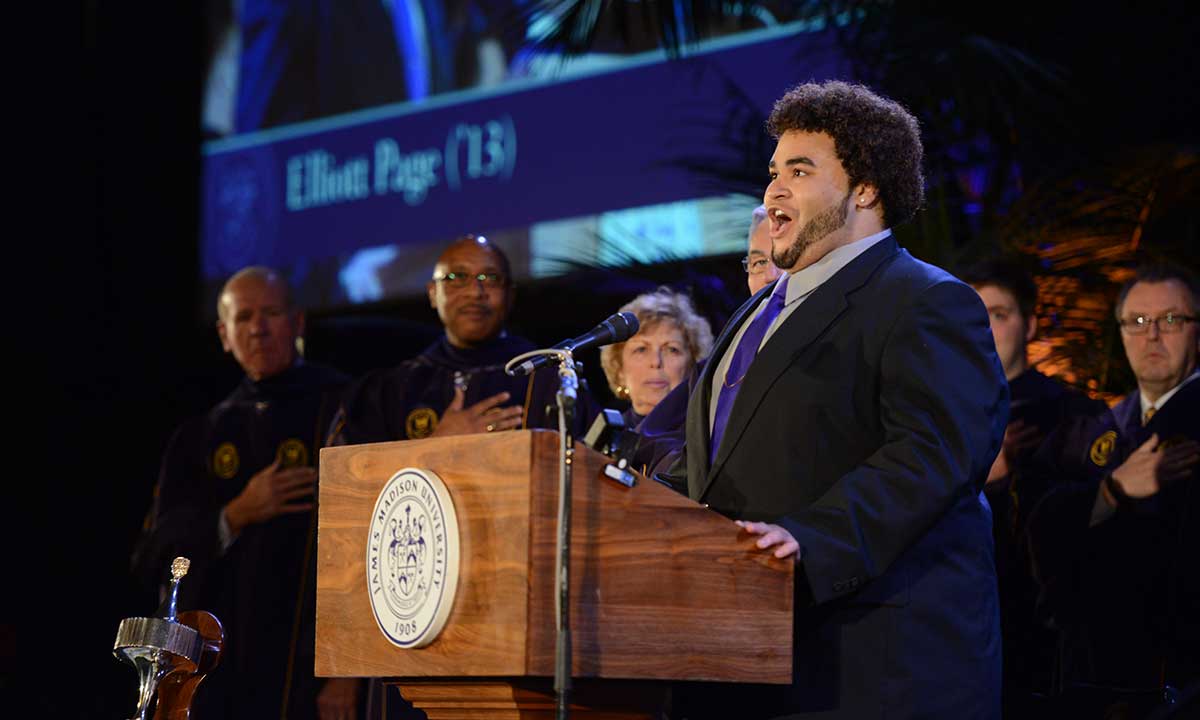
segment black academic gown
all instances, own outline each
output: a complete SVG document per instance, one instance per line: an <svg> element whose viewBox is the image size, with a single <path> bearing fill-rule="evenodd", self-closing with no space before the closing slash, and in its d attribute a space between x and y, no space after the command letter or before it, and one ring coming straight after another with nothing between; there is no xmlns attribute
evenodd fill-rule
<svg viewBox="0 0 1200 720"><path fill-rule="evenodd" d="M453 398L456 384L465 388L464 408L506 390L511 399L504 404L524 406L523 428L558 429L558 419L555 399L559 386L555 368L547 366L528 377L512 377L503 372L506 361L536 347L524 338L504 336L473 349L455 348L443 337L415 357L395 367L370 373L352 385L345 394L341 416L335 430L338 445L423 438L432 435ZM574 433L579 438L599 411L586 388L581 385L578 395Z"/></svg>
<svg viewBox="0 0 1200 720"><path fill-rule="evenodd" d="M993 532L1000 603L1004 663L1002 685L1005 717L1026 717L1033 711L1033 694L1048 692L1052 684L1056 642L1055 634L1036 617L1037 587L1032 575L1025 530L1030 511L1049 488L1056 475L1041 470L1046 463L1056 467L1071 462L1079 443L1062 441L1079 425L1105 416L1109 408L1101 401L1093 400L1032 368L1010 381L1010 422L1021 421L1025 426L1037 428L1039 443L1011 460L1009 475L986 485L985 493L993 512Z"/></svg>
<svg viewBox="0 0 1200 720"><path fill-rule="evenodd" d="M1124 500L1108 518L1091 523L1099 487L1105 477L1154 432L1167 444L1186 437L1200 442L1200 381L1193 381L1179 391L1143 426L1138 392L1131 393L1106 416L1090 425L1087 442L1080 443L1075 472L1045 495L1030 518L1030 537L1036 575L1041 585L1043 610L1061 634L1059 709L1066 713L1100 712L1122 702L1134 709L1134 718L1160 702L1165 686L1181 691L1200 682L1200 579L1194 565L1200 544L1200 470L1144 500Z"/></svg>
<svg viewBox="0 0 1200 720"><path fill-rule="evenodd" d="M311 596L315 588L310 554L315 548L315 513L306 512L282 515L267 522L246 527L223 553L218 538L218 517L222 507L242 491L250 477L279 458L284 466L314 466L345 377L332 369L304 363L257 383L246 377L230 395L208 413L185 423L175 432L164 457L151 522L137 548L133 568L145 583L163 583L172 557L183 555L193 561L190 572L181 583L179 610L201 609L214 613L224 626L225 646L219 666L205 678L195 697L192 717L196 720L249 718L314 718L318 682L313 675Z"/></svg>

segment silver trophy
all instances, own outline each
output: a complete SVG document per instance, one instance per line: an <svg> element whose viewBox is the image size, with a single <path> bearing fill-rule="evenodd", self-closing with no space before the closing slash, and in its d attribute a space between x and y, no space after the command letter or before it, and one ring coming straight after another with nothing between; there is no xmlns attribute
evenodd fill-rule
<svg viewBox="0 0 1200 720"><path fill-rule="evenodd" d="M171 676L178 687L188 677L203 677L197 671L206 665L216 665L211 640L202 636L194 622L185 624L177 617L176 606L179 583L189 570L190 562L187 558L177 557L172 561L170 586L163 617L132 617L123 619L119 625L113 651L115 656L133 665L139 676L139 686L137 712L132 720L148 720L148 713L156 694L164 680ZM160 696L158 717L166 717ZM197 678L185 698L188 705ZM215 650L219 656L221 638L217 638ZM199 613L207 616L216 622L209 613Z"/></svg>

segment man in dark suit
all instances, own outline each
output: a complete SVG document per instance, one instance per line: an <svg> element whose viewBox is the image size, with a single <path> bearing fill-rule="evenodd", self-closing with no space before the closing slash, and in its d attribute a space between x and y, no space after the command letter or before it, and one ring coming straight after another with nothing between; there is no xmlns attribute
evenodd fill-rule
<svg viewBox="0 0 1200 720"><path fill-rule="evenodd" d="M938 268L919 262L898 246L889 229L910 219L922 203L921 148L916 121L906 110L858 85L831 82L796 86L777 102L767 126L778 141L765 194L774 263L786 274L739 309L723 331L689 401L685 453L669 473L694 499L736 520L762 550L798 563L792 685L692 686L678 688L673 712L678 717L996 718L999 711L1000 646L990 513L981 492L1007 423L1008 392L983 305L972 289Z"/></svg>

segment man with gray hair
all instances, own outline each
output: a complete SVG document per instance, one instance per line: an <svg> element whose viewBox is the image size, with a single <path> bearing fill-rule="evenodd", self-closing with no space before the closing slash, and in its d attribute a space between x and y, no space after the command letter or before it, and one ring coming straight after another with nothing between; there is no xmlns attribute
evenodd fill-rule
<svg viewBox="0 0 1200 720"><path fill-rule="evenodd" d="M764 205L760 205L753 210L749 233L747 254L742 261L743 267L747 274L747 285L752 296L765 287L775 282L783 273L774 264L771 257L772 245L769 233L769 223L764 224L768 214Z"/></svg>
<svg viewBox="0 0 1200 720"><path fill-rule="evenodd" d="M185 422L173 435L163 460L153 507L133 561L135 574L148 583L161 584L171 558L181 554L192 560L192 571L181 587L181 607L210 610L222 621L227 641L222 660L196 693L193 718L352 718L357 702L357 681L334 680L322 683L313 676L313 606L315 582L311 554L315 539L316 458L345 376L334 370L302 361L296 345L304 330L305 314L293 304L286 283L277 271L251 266L231 276L217 299L217 331L221 344L246 374L230 395L205 414Z"/></svg>
<svg viewBox="0 0 1200 720"><path fill-rule="evenodd" d="M1083 443L1064 438L1061 446L1079 445L1075 463L1057 466L1056 487L1038 503L1030 520L1030 540L1043 608L1059 634L1059 694L1054 716L1143 717L1155 707L1200 703L1200 574L1195 572L1195 549L1200 542L1200 391L1200 283L1188 269L1172 264L1152 264L1140 267L1122 289L1115 305L1115 320L1137 386L1106 415L1077 434Z"/></svg>

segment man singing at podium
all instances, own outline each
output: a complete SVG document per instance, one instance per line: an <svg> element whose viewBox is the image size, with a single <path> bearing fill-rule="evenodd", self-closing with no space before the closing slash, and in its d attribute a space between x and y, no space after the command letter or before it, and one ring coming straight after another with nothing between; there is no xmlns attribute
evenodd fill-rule
<svg viewBox="0 0 1200 720"><path fill-rule="evenodd" d="M1007 388L982 303L973 290L941 269L916 260L898 245L892 229L912 218L923 201L922 148L916 121L903 107L860 86L830 82L797 86L776 102L767 127L777 139L765 195L774 264L785 273L735 312L719 339L689 402L685 453L667 474L696 500L735 520L762 551L797 562L792 683L788 685L691 685L676 689L673 714L681 718L995 718L999 716L1000 642L990 511L980 493L1001 441L1007 417Z"/></svg>

